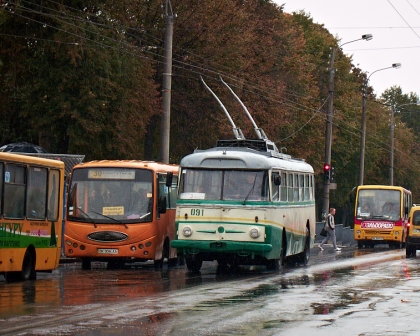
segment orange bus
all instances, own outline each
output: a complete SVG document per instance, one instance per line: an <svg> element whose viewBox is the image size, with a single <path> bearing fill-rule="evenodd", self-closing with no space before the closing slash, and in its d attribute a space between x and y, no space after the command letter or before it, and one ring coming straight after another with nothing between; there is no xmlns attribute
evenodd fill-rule
<svg viewBox="0 0 420 336"><path fill-rule="evenodd" d="M67 212L64 232L65 248L65 256L82 259L82 269L90 269L92 260L108 262L108 268L120 268L127 262L145 261L153 260L155 267L161 268L166 257L169 265L177 261L177 254L176 249L170 247L170 243L175 237L175 212L177 189L178 166L148 161L128 160L121 161L111 160L104 160L78 164L73 167L68 189Z"/></svg>
<svg viewBox="0 0 420 336"><path fill-rule="evenodd" d="M36 271L51 271L58 267L60 257L64 191L64 163L60 161L40 158L18 154L0 152L0 274L4 275L7 282L22 280L31 280L36 279Z"/></svg>
<svg viewBox="0 0 420 336"><path fill-rule="evenodd" d="M363 185L357 187L356 195L354 225L354 238L358 244L358 248L367 247L373 247L377 244L387 244L391 247L402 248L406 241L408 219L409 213L412 206L412 195L410 191L402 187L397 186L377 185Z"/></svg>

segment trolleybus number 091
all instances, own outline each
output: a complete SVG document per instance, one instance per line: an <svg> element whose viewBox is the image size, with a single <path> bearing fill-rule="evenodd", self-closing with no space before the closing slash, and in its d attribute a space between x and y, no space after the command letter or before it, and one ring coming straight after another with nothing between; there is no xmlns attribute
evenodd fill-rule
<svg viewBox="0 0 420 336"><path fill-rule="evenodd" d="M191 209L191 215L194 216L204 216L204 209Z"/></svg>

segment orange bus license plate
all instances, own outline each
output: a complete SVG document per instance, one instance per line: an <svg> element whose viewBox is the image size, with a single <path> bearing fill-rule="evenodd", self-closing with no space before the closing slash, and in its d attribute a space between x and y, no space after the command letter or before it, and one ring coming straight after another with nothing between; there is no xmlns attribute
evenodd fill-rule
<svg viewBox="0 0 420 336"><path fill-rule="evenodd" d="M100 254L118 254L118 249L105 249L101 248L96 251Z"/></svg>

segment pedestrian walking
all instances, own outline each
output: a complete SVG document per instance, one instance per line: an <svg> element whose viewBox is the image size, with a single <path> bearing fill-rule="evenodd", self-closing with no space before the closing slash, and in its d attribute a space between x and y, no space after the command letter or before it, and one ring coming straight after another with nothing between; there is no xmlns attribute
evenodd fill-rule
<svg viewBox="0 0 420 336"><path fill-rule="evenodd" d="M322 246L330 240L332 240L335 251L341 251L341 248L338 247L336 243L335 227L334 216L336 212L336 208L330 208L330 212L327 216L325 224L325 230L327 231L327 235L321 242L318 246L321 251L323 251L323 247Z"/></svg>

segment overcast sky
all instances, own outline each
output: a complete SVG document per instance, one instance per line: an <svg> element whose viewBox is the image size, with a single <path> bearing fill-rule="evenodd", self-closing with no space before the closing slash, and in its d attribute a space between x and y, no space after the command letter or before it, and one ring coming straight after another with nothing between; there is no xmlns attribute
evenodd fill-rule
<svg viewBox="0 0 420 336"><path fill-rule="evenodd" d="M299 10L303 10L311 16L315 23L323 24L333 35L339 38L341 44L358 39L364 34L372 34L374 38L370 41L361 40L344 45L342 49L347 56L352 56L353 63L371 76L369 82L378 96L386 89L394 85L400 86L405 94L413 92L420 96L420 0L288 0L273 0L279 5L284 4L284 11L290 13ZM401 63L402 67L398 70L394 68L373 72L383 68L391 67L393 63Z"/></svg>

